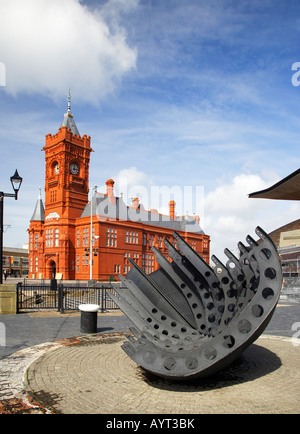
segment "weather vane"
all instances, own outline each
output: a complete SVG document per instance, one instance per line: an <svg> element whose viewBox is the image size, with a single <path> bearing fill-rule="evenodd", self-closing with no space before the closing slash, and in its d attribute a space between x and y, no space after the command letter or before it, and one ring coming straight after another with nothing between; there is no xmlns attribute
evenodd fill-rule
<svg viewBox="0 0 300 434"><path fill-rule="evenodd" d="M68 110L70 113L71 109L71 93L69 88L68 101Z"/></svg>

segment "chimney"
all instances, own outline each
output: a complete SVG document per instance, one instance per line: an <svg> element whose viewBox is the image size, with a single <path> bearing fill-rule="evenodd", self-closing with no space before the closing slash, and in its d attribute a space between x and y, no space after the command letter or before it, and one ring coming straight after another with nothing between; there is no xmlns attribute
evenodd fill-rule
<svg viewBox="0 0 300 434"><path fill-rule="evenodd" d="M175 220L175 206L176 204L174 200L171 200L169 203L169 214L171 219L174 220Z"/></svg>
<svg viewBox="0 0 300 434"><path fill-rule="evenodd" d="M135 197L132 201L132 204L135 209L139 209L139 198Z"/></svg>
<svg viewBox="0 0 300 434"><path fill-rule="evenodd" d="M112 179L110 179L106 181L107 191L106 193L111 202L114 203L115 200L114 195L113 189L114 187L114 180Z"/></svg>

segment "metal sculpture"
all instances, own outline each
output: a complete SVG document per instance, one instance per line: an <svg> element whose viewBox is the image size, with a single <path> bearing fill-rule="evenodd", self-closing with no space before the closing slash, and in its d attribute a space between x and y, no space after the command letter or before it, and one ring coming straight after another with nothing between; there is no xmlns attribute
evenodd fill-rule
<svg viewBox="0 0 300 434"><path fill-rule="evenodd" d="M275 245L261 228L257 227L255 231L262 242L257 242L248 235L246 239L248 245L238 242L239 258L235 257L227 248L224 251L228 259L225 266L217 257L211 256L216 268L211 268L184 240L178 233L174 232L177 248L166 239L164 240L171 262L156 248L152 249L161 268L147 275L131 260L132 268L126 277L118 276L125 287L116 288L116 294L109 294L135 326L130 329L133 335L126 335L128 340L121 346L127 355L144 369L156 375L170 379L181 380L208 376L224 368L239 356L264 331L272 316L279 298L282 282L281 266Z"/></svg>

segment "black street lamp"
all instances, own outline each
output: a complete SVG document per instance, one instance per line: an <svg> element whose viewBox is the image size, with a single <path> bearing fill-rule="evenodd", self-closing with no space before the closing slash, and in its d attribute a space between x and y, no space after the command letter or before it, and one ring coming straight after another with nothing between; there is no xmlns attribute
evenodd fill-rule
<svg viewBox="0 0 300 434"><path fill-rule="evenodd" d="M16 170L14 175L10 177L10 180L15 194L9 193L0 192L0 284L4 283L3 282L3 211L4 197L14 197L16 201L17 200L19 191L23 180L19 175L17 170Z"/></svg>

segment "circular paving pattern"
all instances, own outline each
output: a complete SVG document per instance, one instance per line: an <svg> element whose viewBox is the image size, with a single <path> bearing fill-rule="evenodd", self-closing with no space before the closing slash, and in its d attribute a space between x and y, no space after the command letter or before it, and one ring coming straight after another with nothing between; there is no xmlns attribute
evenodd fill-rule
<svg viewBox="0 0 300 434"><path fill-rule="evenodd" d="M125 338L122 334L108 334L80 338L70 344L48 352L33 362L29 367L27 373L27 389L33 398L56 413L71 414L185 414L218 413L300 413L300 373L299 366L300 346L294 346L289 338L285 338L263 335L244 352L242 356L226 369L211 377L191 382L176 383L153 376L139 368L122 350L121 346Z"/></svg>

